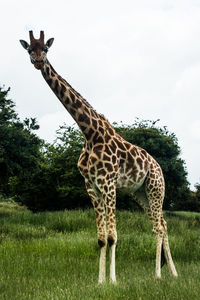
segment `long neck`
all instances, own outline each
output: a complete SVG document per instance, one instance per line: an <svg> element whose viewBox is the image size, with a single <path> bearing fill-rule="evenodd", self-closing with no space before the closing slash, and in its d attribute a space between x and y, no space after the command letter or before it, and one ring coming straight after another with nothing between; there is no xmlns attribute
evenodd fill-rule
<svg viewBox="0 0 200 300"><path fill-rule="evenodd" d="M53 68L48 60L41 71L44 78L50 87L59 99L64 106L68 111L76 122L88 141L89 141L94 137L95 133L99 128L103 123L107 122L107 126L113 128L103 116L98 114L84 98L77 92L59 75L57 73ZM96 121L98 118L98 122Z"/></svg>

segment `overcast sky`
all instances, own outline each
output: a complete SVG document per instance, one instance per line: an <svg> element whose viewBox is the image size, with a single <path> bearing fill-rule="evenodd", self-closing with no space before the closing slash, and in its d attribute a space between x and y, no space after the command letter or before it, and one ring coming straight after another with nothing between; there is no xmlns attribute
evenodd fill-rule
<svg viewBox="0 0 200 300"><path fill-rule="evenodd" d="M58 73L68 81L99 112L104 114L110 122L121 121L126 124L132 124L136 118L153 120L160 119L159 125L168 127L170 131L176 133L182 152L182 157L186 162L188 177L192 187L196 182L200 182L199 158L200 154L200 1L196 0L120 0L103 0L99 1L91 0L36 0L32 1L18 0L1 0L1 10L0 29L1 43L0 86L11 87L10 97L16 104L17 111L22 119L26 117L36 117L40 125L39 136L50 142L54 140L56 129L64 123L72 125L74 121L55 96L45 82L40 73L31 65L28 55L19 43L19 39L29 40L28 30L33 30L35 37L39 38L39 31L44 29L46 40L54 36L55 40L48 54L49 60Z"/></svg>

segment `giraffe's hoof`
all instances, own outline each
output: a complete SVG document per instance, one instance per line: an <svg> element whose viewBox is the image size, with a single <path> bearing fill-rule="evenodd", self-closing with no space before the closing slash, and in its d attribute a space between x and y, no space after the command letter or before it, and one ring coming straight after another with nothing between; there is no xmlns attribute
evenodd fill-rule
<svg viewBox="0 0 200 300"><path fill-rule="evenodd" d="M98 285L102 285L102 284L106 283L106 282L105 278L103 281L103 279L99 279L98 281Z"/></svg>
<svg viewBox="0 0 200 300"><path fill-rule="evenodd" d="M116 278L111 279L113 278L111 278L110 281L111 284L116 285L117 283Z"/></svg>
<svg viewBox="0 0 200 300"><path fill-rule="evenodd" d="M100 247L101 248L105 246L105 242L101 240L98 240L98 244Z"/></svg>
<svg viewBox="0 0 200 300"><path fill-rule="evenodd" d="M108 239L107 240L110 247L114 244L114 240L113 237L108 237Z"/></svg>

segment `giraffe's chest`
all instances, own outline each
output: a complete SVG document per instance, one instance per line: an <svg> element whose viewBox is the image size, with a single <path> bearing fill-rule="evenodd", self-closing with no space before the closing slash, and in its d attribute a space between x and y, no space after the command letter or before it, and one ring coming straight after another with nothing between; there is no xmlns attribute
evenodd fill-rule
<svg viewBox="0 0 200 300"><path fill-rule="evenodd" d="M142 185L143 184L146 177L146 174L144 173L140 174L140 172L133 174L133 173L128 175L123 173L121 173L119 172L117 180L117 188L121 189L126 190L129 192L133 192L133 193L139 189Z"/></svg>

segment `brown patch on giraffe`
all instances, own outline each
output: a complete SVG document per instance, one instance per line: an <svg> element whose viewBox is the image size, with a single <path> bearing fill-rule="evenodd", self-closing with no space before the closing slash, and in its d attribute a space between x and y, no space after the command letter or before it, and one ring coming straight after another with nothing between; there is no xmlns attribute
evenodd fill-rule
<svg viewBox="0 0 200 300"><path fill-rule="evenodd" d="M140 182L143 177L144 179L145 174L142 172L139 173L138 182Z"/></svg>
<svg viewBox="0 0 200 300"><path fill-rule="evenodd" d="M108 182L110 179L110 173L107 173L106 177L105 177L107 181L107 185L108 183Z"/></svg>
<svg viewBox="0 0 200 300"><path fill-rule="evenodd" d="M80 100L78 99L77 98L73 105L75 109L81 108L82 104Z"/></svg>
<svg viewBox="0 0 200 300"><path fill-rule="evenodd" d="M82 125L81 125L79 126L82 132L86 132L84 131L88 128Z"/></svg>
<svg viewBox="0 0 200 300"><path fill-rule="evenodd" d="M94 134L94 131L91 127L88 132L88 133L85 134L88 140L90 140L93 134Z"/></svg>
<svg viewBox="0 0 200 300"><path fill-rule="evenodd" d="M78 118L78 122L83 122L89 125L90 124L90 120L89 119L86 115L82 114L80 114Z"/></svg>
<svg viewBox="0 0 200 300"><path fill-rule="evenodd" d="M65 102L66 106L67 105L71 102L70 101L69 97L66 97Z"/></svg>
<svg viewBox="0 0 200 300"><path fill-rule="evenodd" d="M105 145L105 149L104 150L108 155L112 155L112 153L109 148L108 145Z"/></svg>
<svg viewBox="0 0 200 300"><path fill-rule="evenodd" d="M108 163L105 163L105 166L109 172L112 172L113 171L113 167L112 164Z"/></svg>
<svg viewBox="0 0 200 300"><path fill-rule="evenodd" d="M102 143L101 145L98 145L94 147L93 152L100 158L102 154L103 147Z"/></svg>
<svg viewBox="0 0 200 300"><path fill-rule="evenodd" d="M50 78L46 80L49 86L51 87L52 85L53 80Z"/></svg>
<svg viewBox="0 0 200 300"><path fill-rule="evenodd" d="M49 77L50 73L50 69L47 65L46 69L46 73Z"/></svg>
<svg viewBox="0 0 200 300"><path fill-rule="evenodd" d="M66 91L66 87L61 83L60 96L63 98Z"/></svg>
<svg viewBox="0 0 200 300"><path fill-rule="evenodd" d="M103 169L99 169L97 172L98 176L102 175L103 176L107 175L106 174L106 171Z"/></svg>
<svg viewBox="0 0 200 300"><path fill-rule="evenodd" d="M85 156L84 154L82 161L81 159L81 163L83 166L87 166L88 162L88 158L89 156L87 152L86 151Z"/></svg>
<svg viewBox="0 0 200 300"><path fill-rule="evenodd" d="M93 142L92 140L93 144L99 144L97 143L102 144L104 143L102 142L104 142L102 137L100 136L98 132L97 131L94 137L93 138Z"/></svg>
<svg viewBox="0 0 200 300"><path fill-rule="evenodd" d="M117 160L117 159L115 155L113 155L112 158L112 163L115 164Z"/></svg>
<svg viewBox="0 0 200 300"><path fill-rule="evenodd" d="M117 150L117 156L121 158L126 159L126 153L120 150Z"/></svg>
<svg viewBox="0 0 200 300"><path fill-rule="evenodd" d="M99 162L96 167L98 168L96 169L99 169L103 168L103 163L101 162Z"/></svg>
<svg viewBox="0 0 200 300"><path fill-rule="evenodd" d="M130 153L131 151L131 153L135 158L136 154L135 147L131 148Z"/></svg>
<svg viewBox="0 0 200 300"><path fill-rule="evenodd" d="M148 164L149 166L147 159L145 159L144 164L144 170L147 171L148 169Z"/></svg>
<svg viewBox="0 0 200 300"><path fill-rule="evenodd" d="M91 169L90 167L90 172L93 176L95 173L95 168L93 167Z"/></svg>
<svg viewBox="0 0 200 300"><path fill-rule="evenodd" d="M102 120L98 120L99 127L100 126L104 127L103 126L103 124Z"/></svg>
<svg viewBox="0 0 200 300"><path fill-rule="evenodd" d="M99 128L99 132L100 131L102 135L104 135L104 131L103 127L100 126Z"/></svg>
<svg viewBox="0 0 200 300"><path fill-rule="evenodd" d="M69 95L73 103L75 102L75 97L74 92L73 94L71 90L69 90Z"/></svg>
<svg viewBox="0 0 200 300"><path fill-rule="evenodd" d="M126 149L122 142L120 141L116 138L114 138L114 140L117 145L120 149L125 151Z"/></svg>
<svg viewBox="0 0 200 300"><path fill-rule="evenodd" d="M110 157L108 155L104 154L103 156L103 160L106 161L110 161Z"/></svg>
<svg viewBox="0 0 200 300"><path fill-rule="evenodd" d="M99 185L104 185L105 183L105 179L99 178L98 177L97 182Z"/></svg>
<svg viewBox="0 0 200 300"><path fill-rule="evenodd" d="M59 84L57 79L56 78L55 83L54 90L57 95L59 92Z"/></svg>
<svg viewBox="0 0 200 300"><path fill-rule="evenodd" d="M103 185L105 186L103 187L105 192L107 193L108 192L108 188L107 185Z"/></svg>
<svg viewBox="0 0 200 300"><path fill-rule="evenodd" d="M86 107L85 106L84 110L89 116L90 114L90 112L88 108Z"/></svg>
<svg viewBox="0 0 200 300"><path fill-rule="evenodd" d="M93 156L91 156L90 159L93 165L94 164L95 164L97 160L97 158Z"/></svg>
<svg viewBox="0 0 200 300"><path fill-rule="evenodd" d="M51 70L50 75L51 77L55 77L56 75L52 69ZM58 78L60 81L59 77L58 75Z"/></svg>
<svg viewBox="0 0 200 300"><path fill-rule="evenodd" d="M76 112L73 108L70 108L69 111L72 116L75 116Z"/></svg>
<svg viewBox="0 0 200 300"><path fill-rule="evenodd" d="M109 207L107 207L107 214L110 214L111 212L111 208Z"/></svg>
<svg viewBox="0 0 200 300"><path fill-rule="evenodd" d="M114 168L114 169L117 173L118 169L118 165L115 165Z"/></svg>
<svg viewBox="0 0 200 300"><path fill-rule="evenodd" d="M106 133L105 136L105 143L108 143L110 141L111 137L111 136Z"/></svg>
<svg viewBox="0 0 200 300"><path fill-rule="evenodd" d="M128 151L130 149L132 145L131 144L126 142L125 144L124 142L124 145Z"/></svg>
<svg viewBox="0 0 200 300"><path fill-rule="evenodd" d="M112 137L114 134L114 129L113 129L109 127L108 130L109 133Z"/></svg>
<svg viewBox="0 0 200 300"><path fill-rule="evenodd" d="M112 140L110 144L109 145L110 148L113 154L116 153L117 149L117 147L114 141Z"/></svg>
<svg viewBox="0 0 200 300"><path fill-rule="evenodd" d="M128 170L133 169L134 169L135 165L135 161L132 156L131 156L129 152L128 153L128 157L126 165L126 172L128 172Z"/></svg>
<svg viewBox="0 0 200 300"><path fill-rule="evenodd" d="M143 161L145 158L145 156L141 153L140 152L140 157Z"/></svg>
<svg viewBox="0 0 200 300"><path fill-rule="evenodd" d="M129 163L134 163L135 161L135 160L131 154L129 153L131 152L127 152L127 159Z"/></svg>
<svg viewBox="0 0 200 300"><path fill-rule="evenodd" d="M92 124L95 130L96 128L97 130L97 121L94 119L92 119Z"/></svg>
<svg viewBox="0 0 200 300"><path fill-rule="evenodd" d="M98 116L98 114L93 110L91 110L91 115L93 118L97 118Z"/></svg>
<svg viewBox="0 0 200 300"><path fill-rule="evenodd" d="M98 201L92 201L93 206L96 208L98 207Z"/></svg>
<svg viewBox="0 0 200 300"><path fill-rule="evenodd" d="M122 167L124 165L125 161L125 159L120 159L119 162L119 166ZM122 170L122 169L121 168L121 170Z"/></svg>
<svg viewBox="0 0 200 300"><path fill-rule="evenodd" d="M136 160L141 170L142 168L143 170L143 162L141 158L139 156Z"/></svg>
<svg viewBox="0 0 200 300"><path fill-rule="evenodd" d="M146 158L147 156L147 152L143 149L142 148L141 152Z"/></svg>

